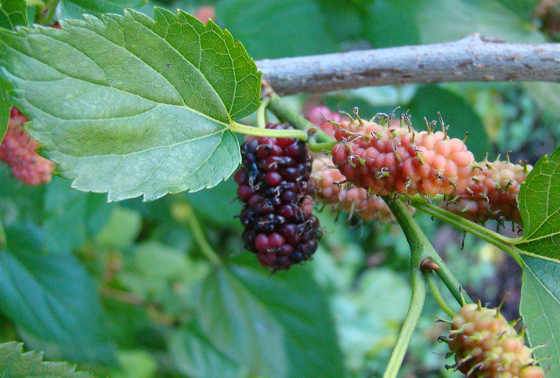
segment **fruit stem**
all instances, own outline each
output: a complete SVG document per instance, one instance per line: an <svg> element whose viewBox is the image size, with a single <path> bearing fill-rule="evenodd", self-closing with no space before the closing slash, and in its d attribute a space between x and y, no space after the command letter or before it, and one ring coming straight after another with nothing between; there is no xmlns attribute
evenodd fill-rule
<svg viewBox="0 0 560 378"><path fill-rule="evenodd" d="M309 148L312 152L318 152L316 153L323 152L330 153L333 147L336 143L337 142L333 141L332 142L312 143L312 142L308 144Z"/></svg>
<svg viewBox="0 0 560 378"><path fill-rule="evenodd" d="M397 377L413 333L416 326L421 315L425 300L426 294L426 288L420 268L422 256L425 254L425 250L431 248L431 245L406 208L399 200L386 199L387 203L393 212L394 216L398 220L410 246L411 252L410 278L411 282L412 294L408 312L400 330L398 338L383 376L385 378L393 378Z"/></svg>
<svg viewBox="0 0 560 378"><path fill-rule="evenodd" d="M56 10L58 6L59 0L45 0L43 6L38 10L36 18L36 23L43 25L50 25L56 13Z"/></svg>
<svg viewBox="0 0 560 378"><path fill-rule="evenodd" d="M268 98L264 98L266 99L263 99L257 111L257 126L260 128L266 128L267 121L266 112L270 99Z"/></svg>
<svg viewBox="0 0 560 378"><path fill-rule="evenodd" d="M237 133L247 135L267 137L278 138L294 138L299 139L305 141L307 140L307 132L298 129L286 130L266 129L264 128L254 127L245 125L232 121L230 124L230 130Z"/></svg>
<svg viewBox="0 0 560 378"><path fill-rule="evenodd" d="M269 91L270 93L268 97L270 101L269 106L270 110L281 120L289 123L297 129L304 130L310 135L314 135L314 140L319 143L331 143L335 140L329 136L312 123L306 119L296 111L292 109L284 103L280 97L272 91Z"/></svg>
<svg viewBox="0 0 560 378"><path fill-rule="evenodd" d="M456 228L472 234L504 251L512 256L520 266L524 266L522 261L514 245L516 243L516 239L507 237L499 234L479 224L473 222L459 215L453 213L428 202L426 199L419 197L410 197L411 205L419 210L428 214L435 218L450 224Z"/></svg>
<svg viewBox="0 0 560 378"><path fill-rule="evenodd" d="M186 223L189 227L198 246L203 255L214 265L221 265L222 262L219 256L212 247L208 241L201 225L191 205L183 200L173 205L172 210L172 214L175 219L181 223Z"/></svg>
<svg viewBox="0 0 560 378"><path fill-rule="evenodd" d="M452 318L456 314L445 301L437 285L437 284L432 275L432 272L425 272L424 276L428 284L428 286L434 299L442 311Z"/></svg>

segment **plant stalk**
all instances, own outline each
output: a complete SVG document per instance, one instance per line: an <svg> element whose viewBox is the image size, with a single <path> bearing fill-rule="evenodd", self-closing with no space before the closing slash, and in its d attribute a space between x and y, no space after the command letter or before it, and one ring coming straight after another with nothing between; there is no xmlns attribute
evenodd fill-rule
<svg viewBox="0 0 560 378"><path fill-rule="evenodd" d="M303 141L307 141L307 134L305 131L296 129L290 130L282 130L268 129L256 127L249 126L245 125L232 121L229 127L231 131L242 134L246 135L266 137L277 138L295 138Z"/></svg>
<svg viewBox="0 0 560 378"><path fill-rule="evenodd" d="M260 128L266 128L267 120L266 113L268 105L270 101L268 98L264 98L266 99L263 99L257 111L257 126Z"/></svg>
<svg viewBox="0 0 560 378"><path fill-rule="evenodd" d="M424 273L424 276L428 284L430 290L434 299L442 311L452 318L456 314L451 308L445 301L433 277L431 272L427 272L429 273Z"/></svg>

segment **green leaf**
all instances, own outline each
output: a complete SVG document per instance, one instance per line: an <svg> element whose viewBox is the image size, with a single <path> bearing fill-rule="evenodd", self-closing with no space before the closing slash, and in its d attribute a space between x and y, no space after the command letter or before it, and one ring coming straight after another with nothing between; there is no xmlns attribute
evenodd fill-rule
<svg viewBox="0 0 560 378"><path fill-rule="evenodd" d="M123 248L128 246L133 243L140 231L142 219L140 215L135 211L119 207L116 207L111 214L109 220L96 237L96 241L102 245L105 246L117 248Z"/></svg>
<svg viewBox="0 0 560 378"><path fill-rule="evenodd" d="M230 179L220 184L214 188L196 193L189 194L188 197L189 202L201 217L215 225L231 228L240 229L241 227L238 217L241 211L241 205L236 199L236 194L237 186L234 181Z"/></svg>
<svg viewBox="0 0 560 378"><path fill-rule="evenodd" d="M25 0L0 0L0 27L8 29L15 29L16 26L21 25L27 25L28 22L27 17L27 6Z"/></svg>
<svg viewBox="0 0 560 378"><path fill-rule="evenodd" d="M60 7L61 11L65 18L78 18L85 13L91 14L114 13L121 14L125 8L137 8L147 3L147 0L61 0Z"/></svg>
<svg viewBox="0 0 560 378"><path fill-rule="evenodd" d="M23 353L23 343L9 342L0 344L0 376L12 378L45 377L81 378L90 377L90 375L84 372L79 372L75 370L75 366L72 366L64 362L51 362L43 361L43 354L33 351Z"/></svg>
<svg viewBox="0 0 560 378"><path fill-rule="evenodd" d="M105 338L102 313L95 285L86 272L72 255L59 255L46 254L34 249L33 241L21 243L21 238L29 238L33 235L11 234L12 229L7 229L8 249L0 251L0 310L17 325L25 340L38 349L45 350L48 356L59 357L75 361L111 361L113 356L112 348ZM14 240L20 240L18 244L11 243Z"/></svg>
<svg viewBox="0 0 560 378"><path fill-rule="evenodd" d="M10 119L11 105L11 100L9 94L9 84L0 78L0 143L2 143L4 137L8 127L8 123Z"/></svg>
<svg viewBox="0 0 560 378"><path fill-rule="evenodd" d="M423 118L426 117L430 120L438 120L437 112L441 113L446 124L450 125L448 132L451 137L463 139L467 131L468 135L467 143L470 149L478 159L482 159L490 148L487 135L482 121L478 115L467 101L458 95L448 90L442 88L436 85L428 85L420 88L407 107L411 112L414 124L418 128L422 128L425 123Z"/></svg>
<svg viewBox="0 0 560 378"><path fill-rule="evenodd" d="M336 51L339 48L327 28L327 20L324 16L316 0L303 1L297 0L261 0L257 2L253 0L225 0L218 3L216 11L218 20L246 45L248 50L255 59L294 56L316 54Z"/></svg>
<svg viewBox="0 0 560 378"><path fill-rule="evenodd" d="M525 181L521 188L518 199L523 226L523 237L517 245L524 253L560 260L560 251L558 247L560 240L560 149L558 149L550 156L544 155L537 163Z"/></svg>
<svg viewBox="0 0 560 378"><path fill-rule="evenodd" d="M257 264L253 256L246 254L232 261L231 265L218 269L206 279L202 285L196 298L199 326L213 345L220 346L221 351L256 376L293 377L339 377L344 376L344 369L332 318L326 300L307 267L294 267L288 272L279 272L272 275Z"/></svg>
<svg viewBox="0 0 560 378"><path fill-rule="evenodd" d="M560 273L560 263L535 257L524 256L523 258L526 264L523 275L523 284L522 288L520 310L530 344L535 349L534 353L538 361L543 367L549 377L560 377L560 327L560 287L558 280Z"/></svg>
<svg viewBox="0 0 560 378"><path fill-rule="evenodd" d="M212 23L205 25L184 12L173 13L157 7L154 20L134 11L127 11L124 16L104 15L99 19L89 15L85 20L66 20L62 30L47 28L30 28L14 33L6 31L0 33L3 42L0 52L0 60L5 76L14 84L16 104L33 120L29 130L46 150L49 157L58 163L61 173L74 180L72 186L82 191L107 192L110 201L142 196L147 200L153 200L173 192L196 191L215 186L229 176L240 163L239 143L229 128L231 119L245 116L256 110L260 94L260 74L242 46L227 32Z"/></svg>
<svg viewBox="0 0 560 378"><path fill-rule="evenodd" d="M186 326L180 331L173 334L170 340L170 349L175 364L180 372L190 377L222 377L226 378L233 377L245 377L248 375L237 362L223 352L219 345L213 344L194 323Z"/></svg>

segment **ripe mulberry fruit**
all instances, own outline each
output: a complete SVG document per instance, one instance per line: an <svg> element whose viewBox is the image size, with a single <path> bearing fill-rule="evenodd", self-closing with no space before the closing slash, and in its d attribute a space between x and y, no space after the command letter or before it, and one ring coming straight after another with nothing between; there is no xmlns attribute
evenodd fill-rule
<svg viewBox="0 0 560 378"><path fill-rule="evenodd" d="M23 124L27 121L26 117L19 112L16 108L12 108L11 114L6 135L0 146L0 159L10 166L14 176L21 181L29 185L38 185L50 182L54 166L52 162L40 156L36 151L38 147L37 142L32 139L23 128Z"/></svg>
<svg viewBox="0 0 560 378"><path fill-rule="evenodd" d="M346 180L346 179L334 165L330 157L322 156L314 159L311 176L315 190L315 195L323 202L330 205L336 206L336 208L358 216L365 221L376 220L387 222L393 220L392 213L381 197L373 194L369 194L367 190L353 185Z"/></svg>
<svg viewBox="0 0 560 378"><path fill-rule="evenodd" d="M393 124L385 126L359 119L343 122L337 128L335 135L338 142L333 148L332 153L334 163L348 180L363 188L367 189L372 193L380 195L388 195L393 193L430 195L449 194L464 190L470 182L474 158L462 140L454 138L450 139L444 131L426 131L418 132L410 127Z"/></svg>
<svg viewBox="0 0 560 378"><path fill-rule="evenodd" d="M532 167L527 165L514 164L508 161L497 161L491 162L485 161L473 166L473 176L471 182L464 191L460 192L452 199L447 201L445 205L447 209L462 215L471 220L483 223L490 219L505 221L509 220L520 223L520 214L518 209L517 198L521 187Z"/></svg>
<svg viewBox="0 0 560 378"><path fill-rule="evenodd" d="M523 337L518 335L516 331L496 309L485 308L475 304L468 304L463 306L459 312L453 318L448 342L450 350L455 356L456 368L468 377L492 378L497 377L544 378L544 371L537 366L530 349L524 343Z"/></svg>
<svg viewBox="0 0 560 378"><path fill-rule="evenodd" d="M243 235L246 248L256 254L261 264L275 270L287 269L292 265L309 259L317 249L320 236L319 221L312 213L313 209L312 189L310 181L311 165L310 157L304 142L286 138L248 137L242 147L243 166L235 175L235 179L238 184L238 197L245 204L240 217L245 229ZM291 127L285 124L270 124L266 128L277 129L286 129Z"/></svg>

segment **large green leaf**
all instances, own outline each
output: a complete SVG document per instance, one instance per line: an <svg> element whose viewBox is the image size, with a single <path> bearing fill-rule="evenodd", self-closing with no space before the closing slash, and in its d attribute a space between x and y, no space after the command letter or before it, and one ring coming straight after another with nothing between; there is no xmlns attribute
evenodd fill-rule
<svg viewBox="0 0 560 378"><path fill-rule="evenodd" d="M54 255L41 252L39 241L33 240L33 235L7 229L8 250L0 251L0 311L15 323L25 339L37 349L45 350L50 357L60 357L75 361L110 361L112 357L112 348L104 336L103 318L95 285L86 272L72 255Z"/></svg>
<svg viewBox="0 0 560 378"><path fill-rule="evenodd" d="M87 373L75 371L75 367L63 362L51 362L43 361L43 354L33 351L23 353L23 344L15 342L0 344L0 377L18 378L39 377L81 378L91 377Z"/></svg>
<svg viewBox="0 0 560 378"><path fill-rule="evenodd" d="M462 139L468 131L468 138L467 143L471 151L480 159L489 151L489 147L488 138L482 121L477 114L466 100L450 91L435 85L428 85L420 88L416 93L407 108L411 111L414 123L417 128L422 128L425 123L423 119L425 116L430 120L437 120L437 114L439 111L445 121L450 127L448 131L450 136Z"/></svg>
<svg viewBox="0 0 560 378"><path fill-rule="evenodd" d="M544 156L539 160L521 188L518 201L523 223L523 238L517 245L523 252L544 257L560 260L560 251L557 247L560 243L560 149L558 149L550 156Z"/></svg>
<svg viewBox="0 0 560 378"><path fill-rule="evenodd" d="M92 14L113 13L122 13L125 8L134 8L142 6L148 2L148 0L62 0L60 6L63 15L67 18L78 18L84 13Z"/></svg>
<svg viewBox="0 0 560 378"><path fill-rule="evenodd" d="M338 48L327 27L327 19L323 14L317 0L285 0L281 1L273 0L224 0L217 4L217 19L245 44L250 53L257 59L317 54L336 51Z"/></svg>
<svg viewBox="0 0 560 378"><path fill-rule="evenodd" d="M0 0L0 27L8 29L13 29L19 25L27 25L27 5L25 0Z"/></svg>
<svg viewBox="0 0 560 378"><path fill-rule="evenodd" d="M107 192L110 200L120 200L143 195L145 200L154 200L170 192L195 191L214 186L230 175L240 162L238 141L228 127L231 119L246 116L255 110L259 100L260 76L245 50L230 34L211 23L204 25L184 12L173 13L157 7L154 20L134 11L127 11L124 16L106 15L99 19L89 15L85 20L67 20L61 30L49 28L30 28L13 33L7 31L1 32L0 63L6 76L14 85L16 103L32 118L31 133L46 149L49 157L58 163L61 173L73 180L73 187L83 191Z"/></svg>
<svg viewBox="0 0 560 378"><path fill-rule="evenodd" d="M520 310L531 346L536 348L534 352L539 362L545 370L548 377L560 377L560 286L558 280L560 273L560 263L535 257L523 256L526 264L523 275L523 281Z"/></svg>
<svg viewBox="0 0 560 378"><path fill-rule="evenodd" d="M246 255L234 260L231 265L218 269L204 281L197 296L198 320L201 330L212 344L220 347L221 351L246 369L254 376L295 377L344 377L344 369L332 319L326 300L307 267L295 267L288 273L278 273L271 275L256 264L253 256Z"/></svg>

